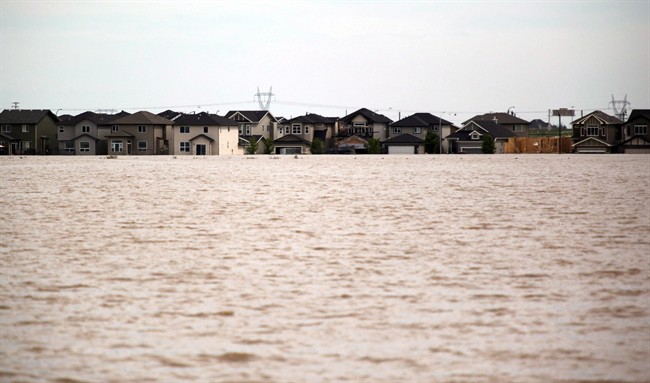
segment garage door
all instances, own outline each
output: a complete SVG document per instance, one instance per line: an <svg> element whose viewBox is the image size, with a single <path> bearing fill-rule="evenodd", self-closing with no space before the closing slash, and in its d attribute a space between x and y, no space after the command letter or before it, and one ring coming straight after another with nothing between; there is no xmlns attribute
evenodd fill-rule
<svg viewBox="0 0 650 383"><path fill-rule="evenodd" d="M415 147L413 146L389 146L388 149L388 154L415 154Z"/></svg>

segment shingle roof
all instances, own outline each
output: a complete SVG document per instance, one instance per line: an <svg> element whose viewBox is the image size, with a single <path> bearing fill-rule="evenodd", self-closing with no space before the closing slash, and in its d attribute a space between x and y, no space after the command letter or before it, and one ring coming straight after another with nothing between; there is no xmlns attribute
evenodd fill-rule
<svg viewBox="0 0 650 383"><path fill-rule="evenodd" d="M341 118L340 121L347 123L351 122L357 115L361 115L367 120L372 123L385 123L389 124L392 123L392 120L385 116L381 114L376 113L366 108L362 108L346 116Z"/></svg>
<svg viewBox="0 0 650 383"><path fill-rule="evenodd" d="M237 122L222 116L220 116L216 114L210 114L210 117L218 124L216 125L227 126L238 126Z"/></svg>
<svg viewBox="0 0 650 383"><path fill-rule="evenodd" d="M623 122L619 119L617 117L611 116L601 111L597 110L590 113L573 122L572 125L580 125L585 123L589 118L593 116L607 124L622 124Z"/></svg>
<svg viewBox="0 0 650 383"><path fill-rule="evenodd" d="M291 134L289 134L275 140L273 141L276 143L293 143L310 144L310 142L306 140L301 137Z"/></svg>
<svg viewBox="0 0 650 383"><path fill-rule="evenodd" d="M251 122L256 123L260 121L266 114L271 112L264 110L250 110L246 111L238 110L233 110L235 111L230 111L224 116L227 118L231 118L234 114L238 113L242 115L246 118Z"/></svg>
<svg viewBox="0 0 650 383"><path fill-rule="evenodd" d="M628 122L629 122L638 118L642 117L648 120L650 120L650 109L633 109L627 121Z"/></svg>
<svg viewBox="0 0 650 383"><path fill-rule="evenodd" d="M137 125L141 124L146 125L146 124L153 125L172 125L174 122L166 118L161 117L157 115L147 111L139 111L139 112L119 118L111 122L112 124L119 125Z"/></svg>
<svg viewBox="0 0 650 383"><path fill-rule="evenodd" d="M284 120L283 123L288 124L295 123L318 124L333 124L337 121L337 117L324 117L320 115L311 113L309 114L298 116L288 120Z"/></svg>
<svg viewBox="0 0 650 383"><path fill-rule="evenodd" d="M424 142L423 140L410 134L408 134L404 133L387 139L383 141L382 142L382 143L387 144L420 144Z"/></svg>
<svg viewBox="0 0 650 383"><path fill-rule="evenodd" d="M477 115L462 123L465 125L471 121L493 121L494 123L495 117L498 124L529 124L529 122L513 115L508 113L499 112L497 113L488 113L481 115Z"/></svg>
<svg viewBox="0 0 650 383"><path fill-rule="evenodd" d="M54 121L58 122L59 120L57 116L49 110L23 110L20 109L16 110L3 110L0 114L0 123L5 124L37 124L48 114L52 117Z"/></svg>
<svg viewBox="0 0 650 383"><path fill-rule="evenodd" d="M491 121L470 121L470 122L457 131L444 138L448 139L469 140L471 132L475 130L482 134L489 133L494 139L501 138L517 137L514 133L502 126Z"/></svg>
<svg viewBox="0 0 650 383"><path fill-rule="evenodd" d="M216 141L212 138L204 134L200 134L188 140L191 142L200 138L204 138L208 140L210 141L208 142L212 142Z"/></svg>
<svg viewBox="0 0 650 383"><path fill-rule="evenodd" d="M393 123L392 124L393 127L426 127L442 125L452 125L452 123L446 120L436 116L429 113L416 113Z"/></svg>
<svg viewBox="0 0 650 383"><path fill-rule="evenodd" d="M95 113L90 111L87 111L75 116L71 116L70 118L60 119L59 125L73 126L85 120L87 120L98 125L109 124L113 121L124 116L121 116L106 114Z"/></svg>
<svg viewBox="0 0 650 383"><path fill-rule="evenodd" d="M177 125L200 126L204 126L215 125L216 121L206 112L202 112L197 114L182 114L178 115L178 117L174 119L174 123Z"/></svg>

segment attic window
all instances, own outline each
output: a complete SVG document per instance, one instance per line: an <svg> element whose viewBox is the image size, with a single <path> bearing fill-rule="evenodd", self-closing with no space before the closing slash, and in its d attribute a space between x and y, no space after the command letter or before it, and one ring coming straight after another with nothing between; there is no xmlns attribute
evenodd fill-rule
<svg viewBox="0 0 650 383"><path fill-rule="evenodd" d="M481 136L481 134L476 131L473 131L470 135L471 139L474 140L479 140Z"/></svg>
<svg viewBox="0 0 650 383"><path fill-rule="evenodd" d="M354 122L353 125L353 127L365 127L368 125L364 122L362 123L358 122Z"/></svg>

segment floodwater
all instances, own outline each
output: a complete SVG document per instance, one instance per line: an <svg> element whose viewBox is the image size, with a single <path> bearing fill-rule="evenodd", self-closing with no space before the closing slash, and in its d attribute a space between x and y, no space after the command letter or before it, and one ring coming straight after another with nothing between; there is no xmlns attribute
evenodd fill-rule
<svg viewBox="0 0 650 383"><path fill-rule="evenodd" d="M518 155L378 156L132 157L0 157L2 212L0 223L0 382L15 382L454 382L650 382L650 155Z"/></svg>

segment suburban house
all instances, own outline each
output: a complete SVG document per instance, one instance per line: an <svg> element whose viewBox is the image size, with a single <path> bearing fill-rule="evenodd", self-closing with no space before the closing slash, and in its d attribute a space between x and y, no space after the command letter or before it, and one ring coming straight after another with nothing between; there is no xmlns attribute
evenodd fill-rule
<svg viewBox="0 0 650 383"><path fill-rule="evenodd" d="M265 148L263 142L262 137L269 139L274 139L275 132L277 128L277 119L267 110L249 110L245 111L230 111L224 116L227 118L237 122L239 126L238 129L239 135L243 140L239 141L244 147L248 146L249 140L254 139L260 143L257 153L264 153Z"/></svg>
<svg viewBox="0 0 650 383"><path fill-rule="evenodd" d="M623 141L619 146L619 152L636 154L634 153L650 153L650 132L648 128L650 125L650 109L633 109L628 119L623 126Z"/></svg>
<svg viewBox="0 0 650 383"><path fill-rule="evenodd" d="M488 134L493 138L495 145L495 153L504 153L504 147L509 138L517 136L508 129L492 121L475 121L471 120L459 130L444 138L449 142L450 153L456 153L460 154L471 153L482 153L482 148L484 136Z"/></svg>
<svg viewBox="0 0 650 383"><path fill-rule="evenodd" d="M373 138L383 140L389 137L388 127L393 121L389 118L381 114L376 113L366 108L362 108L338 120L339 128L337 135L339 138L343 138L355 135L365 139Z"/></svg>
<svg viewBox="0 0 650 383"><path fill-rule="evenodd" d="M237 122L218 115L202 112L197 114L186 114L180 113L172 117L173 119L173 125L168 126L166 135L169 146L169 154L176 155L231 155L242 154L239 144L238 126Z"/></svg>
<svg viewBox="0 0 650 383"><path fill-rule="evenodd" d="M573 135L573 150L577 153L614 153L618 151L617 145L623 140L622 127L623 122L618 118L597 110L584 116L572 123Z"/></svg>
<svg viewBox="0 0 650 383"><path fill-rule="evenodd" d="M58 117L49 110L25 110L17 109L15 110L3 110L0 114L0 154L35 154L39 155L52 154L58 154L57 125L59 121Z"/></svg>
<svg viewBox="0 0 650 383"><path fill-rule="evenodd" d="M108 154L108 147L105 135L110 134L110 123L114 120L129 114L125 112L113 115L87 111L75 116L61 116L58 125L59 154L68 155L93 155Z"/></svg>
<svg viewBox="0 0 650 383"><path fill-rule="evenodd" d="M416 113L391 124L389 132L390 138L383 141L385 151L390 154L394 152L424 153L424 149L423 144L426 137L429 132L436 134L442 143L442 153L448 153L448 144L443 138L458 130L451 122L436 116L429 113ZM414 151L410 150L409 145L421 146L421 148L413 148ZM399 135L407 135L400 139Z"/></svg>
<svg viewBox="0 0 650 383"><path fill-rule="evenodd" d="M495 113L491 112L482 115L478 115L471 118L463 123L464 126L471 121L491 121L505 128L519 137L529 137L529 122L518 117L512 112L507 112L505 113L501 112Z"/></svg>
<svg viewBox="0 0 650 383"><path fill-rule="evenodd" d="M108 154L113 155L130 155L134 154L141 155L164 154L169 154L167 133L175 122L147 111L141 111L116 119L107 124L111 126L111 132L104 137L108 140Z"/></svg>
<svg viewBox="0 0 650 383"><path fill-rule="evenodd" d="M335 148L336 128L337 117L326 117L316 114L306 114L283 121L277 125L277 130L274 143L276 149L275 153L284 153L286 152L293 153L297 147L303 147L301 153L305 153L314 139L322 140L324 151L331 151Z"/></svg>

